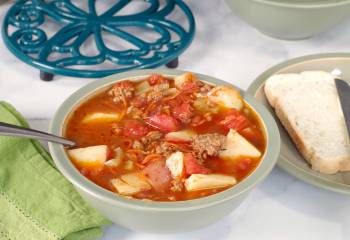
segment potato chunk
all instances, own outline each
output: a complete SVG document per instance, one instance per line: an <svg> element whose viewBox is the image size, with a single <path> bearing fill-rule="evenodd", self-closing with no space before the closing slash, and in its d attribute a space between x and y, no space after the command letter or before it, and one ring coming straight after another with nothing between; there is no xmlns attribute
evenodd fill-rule
<svg viewBox="0 0 350 240"><path fill-rule="evenodd" d="M127 160L124 165L124 169L129 171L134 169L134 162L131 160Z"/></svg>
<svg viewBox="0 0 350 240"><path fill-rule="evenodd" d="M152 89L148 81L144 80L146 81L142 81L141 83L137 84L135 91L135 95L137 96L147 92L151 90L152 90Z"/></svg>
<svg viewBox="0 0 350 240"><path fill-rule="evenodd" d="M232 186L237 182L235 178L231 176L224 175L218 174L192 174L189 178L185 180L185 187L187 191L195 191L199 190L216 188Z"/></svg>
<svg viewBox="0 0 350 240"><path fill-rule="evenodd" d="M183 84L187 82L198 81L198 80L194 74L188 72L186 73L185 73L181 75L174 77L174 82L175 86L179 89L181 89Z"/></svg>
<svg viewBox="0 0 350 240"><path fill-rule="evenodd" d="M123 115L122 113L116 113L118 112L112 113L108 113L97 112L86 115L83 119L82 122L83 123L93 123L91 122L97 123L101 123L116 122L120 121L122 119Z"/></svg>
<svg viewBox="0 0 350 240"><path fill-rule="evenodd" d="M235 159L241 157L247 157L256 158L261 156L261 154L259 150L249 142L235 130L231 129L226 138L226 141L224 147L225 150L223 150L219 153L219 157L223 159Z"/></svg>
<svg viewBox="0 0 350 240"><path fill-rule="evenodd" d="M115 156L114 158L109 160L104 163L106 166L115 168L119 166L122 162L123 158L124 160L125 155L123 150L119 147L115 149Z"/></svg>
<svg viewBox="0 0 350 240"><path fill-rule="evenodd" d="M209 100L217 104L226 108L232 108L237 110L241 110L243 107L243 101L241 96L238 90L231 87L223 86L219 86L214 88L208 93L208 96Z"/></svg>
<svg viewBox="0 0 350 240"><path fill-rule="evenodd" d="M184 171L184 160L183 162L184 155L182 152L178 151L169 156L166 161L166 165L169 169L173 178L178 178L182 176Z"/></svg>
<svg viewBox="0 0 350 240"><path fill-rule="evenodd" d="M98 167L102 166L107 159L108 153L108 149L107 145L97 145L99 146L94 146L82 148L72 149L67 151L67 152L69 156L72 160L74 162L81 167Z"/></svg>
<svg viewBox="0 0 350 240"><path fill-rule="evenodd" d="M115 188L119 194L128 196L133 195L139 192L151 189L151 185L141 176L137 173L129 173L131 174L126 174L121 176L120 178L114 179L111 180L111 183Z"/></svg>
<svg viewBox="0 0 350 240"><path fill-rule="evenodd" d="M181 130L183 131L170 132L165 135L165 139L168 141L173 142L191 142L196 135L197 135L194 131L188 130Z"/></svg>
<svg viewBox="0 0 350 240"><path fill-rule="evenodd" d="M146 179L139 174L137 173L130 173L128 174L123 175L119 178L121 178L121 180L133 187L135 187L141 190L147 190L151 189L151 185L148 183Z"/></svg>
<svg viewBox="0 0 350 240"><path fill-rule="evenodd" d="M205 114L206 113L211 113L215 114L219 112L219 108L218 105L214 104L212 104L207 96L203 97L199 97L193 102L193 106L196 110Z"/></svg>
<svg viewBox="0 0 350 240"><path fill-rule="evenodd" d="M124 182L118 178L119 179L112 179L111 182L112 184L115 188L119 194L128 196L133 195L139 192L140 190L139 188L132 186Z"/></svg>

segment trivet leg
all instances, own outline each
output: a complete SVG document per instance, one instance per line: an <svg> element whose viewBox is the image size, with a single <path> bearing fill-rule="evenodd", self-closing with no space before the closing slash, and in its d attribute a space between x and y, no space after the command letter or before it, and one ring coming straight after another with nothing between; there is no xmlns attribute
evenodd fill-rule
<svg viewBox="0 0 350 240"><path fill-rule="evenodd" d="M54 77L54 74L49 73L42 71L40 71L40 79L44 81L52 81Z"/></svg>
<svg viewBox="0 0 350 240"><path fill-rule="evenodd" d="M179 60L177 56L176 58L171 61L165 65L169 68L177 68L179 64Z"/></svg>

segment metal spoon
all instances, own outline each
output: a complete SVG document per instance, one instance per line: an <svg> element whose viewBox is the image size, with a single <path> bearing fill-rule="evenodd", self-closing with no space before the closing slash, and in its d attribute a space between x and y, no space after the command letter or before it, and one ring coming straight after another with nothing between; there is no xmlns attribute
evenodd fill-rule
<svg viewBox="0 0 350 240"><path fill-rule="evenodd" d="M5 123L1 122L0 123L0 135L11 136L23 137L28 138L40 140L62 144L66 146L75 146L76 144L75 142L67 139L50 134L36 130L31 129Z"/></svg>

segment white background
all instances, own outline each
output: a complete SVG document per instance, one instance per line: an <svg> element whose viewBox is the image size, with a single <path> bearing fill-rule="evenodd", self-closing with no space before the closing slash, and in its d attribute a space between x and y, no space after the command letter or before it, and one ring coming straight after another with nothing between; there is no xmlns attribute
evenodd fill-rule
<svg viewBox="0 0 350 240"><path fill-rule="evenodd" d="M144 240L171 239L211 239L220 240L229 239L290 240L294 239L303 240L346 240L350 238L350 197L327 191L311 186L292 177L276 167L263 183L253 190L250 195L237 210L217 223L204 229L184 234L166 235L154 235L130 231L116 226L107 227L103 240L122 239ZM316 53L333 52L350 52L350 20L338 26L331 31L308 40L293 42L277 40L264 36L237 18L222 0L216 1L207 0L197 1L187 1L194 13L197 23L197 30L194 42L188 50L181 56L179 69L192 71L214 76L234 84L244 89L261 73L268 68L284 60L299 56ZM51 82L44 82L38 79L38 71L19 61L8 51L0 39L0 99L10 102L28 119L34 129L47 130L51 118L58 107L70 94L90 81L86 79L74 79L66 77L57 77ZM6 4L0 6L0 23L8 7Z"/></svg>

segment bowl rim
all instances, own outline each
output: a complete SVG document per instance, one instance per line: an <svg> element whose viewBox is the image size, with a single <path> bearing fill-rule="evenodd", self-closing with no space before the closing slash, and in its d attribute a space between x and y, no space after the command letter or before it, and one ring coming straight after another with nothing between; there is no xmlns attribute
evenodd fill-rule
<svg viewBox="0 0 350 240"><path fill-rule="evenodd" d="M337 7L345 5L350 3L350 0L343 0L331 3L329 2L320 3L322 2L317 2L311 3L313 2L305 3L301 3L283 2L278 2L271 0L251 0L258 3L268 4L266 5L268 5L280 7L295 8L320 8ZM226 0L228 1L230 0Z"/></svg>
<svg viewBox="0 0 350 240"><path fill-rule="evenodd" d="M225 202L251 189L264 179L271 171L276 164L280 149L280 137L278 128L276 122L266 108L253 97L242 91L243 98L257 113L265 130L267 142L266 149L262 160L259 165L250 175L233 187L221 192L205 197L186 201L166 202L147 201L132 199L128 199L103 188L94 183L82 175L75 167L68 158L62 145L54 143L49 143L49 150L58 169L75 187L102 201L107 203L132 209L137 209L147 211L184 211L198 209L216 205L220 203ZM48 132L61 136L65 122L70 113L96 91L110 85L115 82L127 79L137 79L144 78L154 73L171 76L182 74L189 71L161 69L150 69L146 70L136 70L112 75L108 77L91 82L78 90L65 100L56 112L52 120ZM202 80L218 85L233 85L222 80L202 74L194 73Z"/></svg>

